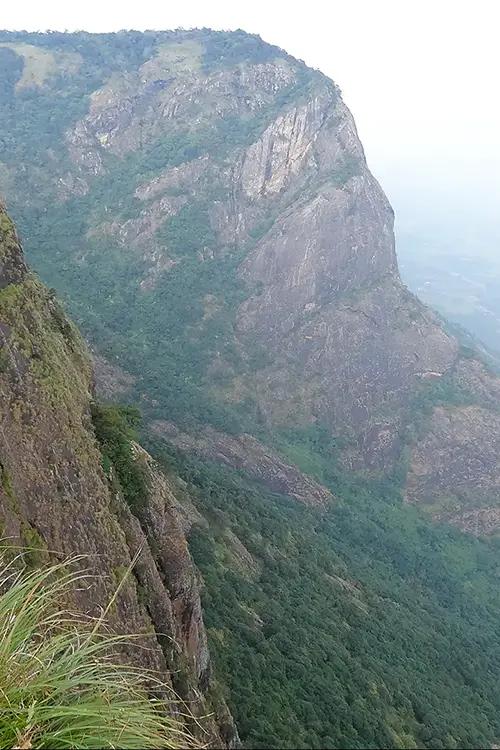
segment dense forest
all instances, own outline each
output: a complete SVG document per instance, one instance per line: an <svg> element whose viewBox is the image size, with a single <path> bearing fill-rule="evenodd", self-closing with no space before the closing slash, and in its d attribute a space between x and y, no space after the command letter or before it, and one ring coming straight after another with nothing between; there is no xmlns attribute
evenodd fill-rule
<svg viewBox="0 0 500 750"><path fill-rule="evenodd" d="M498 599L498 540L480 541L445 526L432 526L416 510L403 505L396 483L355 483L325 468L339 499L324 515L268 492L234 472L157 449L164 463L181 475L207 523L194 525L190 537L190 548L203 575L205 615L217 671L246 747L450 748L491 746L500 731L500 699L497 677L500 660L500 603Z"/></svg>

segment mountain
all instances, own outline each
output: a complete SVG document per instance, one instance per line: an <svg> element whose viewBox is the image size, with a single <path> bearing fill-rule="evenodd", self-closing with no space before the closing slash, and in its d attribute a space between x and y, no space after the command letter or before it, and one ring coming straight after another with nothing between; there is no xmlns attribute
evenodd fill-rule
<svg viewBox="0 0 500 750"><path fill-rule="evenodd" d="M70 310L95 348L131 376L128 399L139 402L149 420L167 419L192 432L207 423L222 433L249 433L271 444L277 431L325 430L343 444L338 457L345 469L378 473L408 469L408 498L461 525L463 513L473 514L480 528L491 529L500 472L488 448L498 428L494 386L483 366L467 358L436 317L401 284L394 247L392 210L367 166L352 118L333 82L279 50L243 33L224 34L205 31L109 35L4 33L0 38L3 71L1 120L0 185L23 232L28 255L44 279L68 300ZM457 476L429 446L431 428L460 446ZM420 419L418 401L435 402L434 421ZM462 428L464 419L476 425L474 440ZM480 463L482 483L472 467ZM428 492L438 474L440 486Z"/></svg>
<svg viewBox="0 0 500 750"><path fill-rule="evenodd" d="M139 404L144 416L143 442L156 464L138 448L121 450L135 413L103 405L93 411L109 483L122 467L120 528L140 526L164 591L169 588L175 616L186 622L176 603L178 558L187 567L200 647L203 641L199 603L183 532L203 579L202 598L217 678L248 747L492 747L500 738L497 668L500 658L498 571L500 382L475 349L465 345L401 283L395 254L392 209L369 169L351 116L335 83L255 36L204 30L186 32L125 32L113 35L0 33L0 186L19 225L29 259L44 280L61 295L93 349L99 398ZM139 480L129 470L130 454L161 477L145 485L171 488L167 527ZM89 369L70 360L53 365L63 372L88 415ZM53 536L29 508L23 514L54 550L73 551L72 534ZM52 502L41 516L70 529L76 520ZM91 505L81 536L92 545L99 511ZM137 600L150 611L156 595L149 590ZM94 461L89 472L106 487L105 475ZM199 687L205 688L204 667L195 667ZM51 416L41 413L40 425L50 424ZM19 442L29 434L21 425Z"/></svg>
<svg viewBox="0 0 500 750"><path fill-rule="evenodd" d="M74 606L94 617L106 607L135 554L139 556L132 577L126 581L110 614L110 626L122 633L143 634L141 648L133 648L125 655L162 674L197 715L206 716L213 704L209 657L200 604L197 575L189 554L174 485L139 445L131 443L130 414L92 402L92 373L90 357L76 328L66 317L57 300L26 267L13 224L0 205L0 478L0 523L4 540L28 548L27 561L30 566L42 565L55 552L59 557L84 555L84 565L92 577L90 585L75 591ZM217 715L206 723L204 737L217 746L235 740L230 717L222 701L218 701Z"/></svg>

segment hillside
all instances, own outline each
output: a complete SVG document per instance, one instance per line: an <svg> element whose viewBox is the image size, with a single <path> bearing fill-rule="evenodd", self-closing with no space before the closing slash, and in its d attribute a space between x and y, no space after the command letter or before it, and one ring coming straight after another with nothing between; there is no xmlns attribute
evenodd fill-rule
<svg viewBox="0 0 500 750"><path fill-rule="evenodd" d="M90 369L80 344L68 354L66 322L57 339L57 359L42 369L50 382L62 380L67 406L56 389L52 403L68 445L92 445L91 485L77 482L83 468L55 472L47 472L47 503L35 503L38 481L31 447L16 480L30 499L10 524L26 518L52 549L77 552L104 545L101 505L119 502L112 514L117 560L131 557L135 532L147 537L154 583L130 605L161 630L162 616L151 603L168 593L176 633L190 662L188 696L208 684L207 654L197 586L184 535L203 578L202 602L218 680L247 747L492 747L500 738L497 668L500 658L498 574L500 382L474 349L463 345L400 281L394 244L392 209L366 163L353 120L335 83L278 49L244 33L202 31L129 33L110 35L0 33L0 188L20 227L29 260L44 280L61 296L92 347L100 398L138 404L144 416L142 439L156 463L136 447L133 454L157 489L152 500L126 460L119 493L109 495L110 463L121 466L123 435L130 443L135 412L93 408L108 481L99 466L89 414ZM48 452L53 414L39 411L39 441ZM218 728L230 744L235 739L222 702ZM69 512L56 504L69 485L75 504ZM18 427L17 462L29 435L22 421ZM78 404L75 436L63 426ZM6 286L9 305L16 300L17 275ZM46 306L57 306L52 292L40 291ZM73 524L83 525L79 544L74 543Z"/></svg>
<svg viewBox="0 0 500 750"><path fill-rule="evenodd" d="M379 472L409 468L411 498L460 523L463 511L475 513L479 528L488 530L500 479L497 461L486 459L489 431L497 433L498 418L489 395L475 393L476 370L440 322L401 285L396 262L391 207L367 167L351 116L333 82L279 50L241 32L228 34L205 31L113 35L3 34L0 38L2 65L0 185L22 230L28 255L46 282L66 298L74 317L96 349L131 375L128 400L140 402L149 419L166 419L192 431L207 423L224 433L249 433L271 445L278 430L325 429L343 444L341 461L348 470ZM432 399L446 412L434 411L434 428L464 445L458 463L469 466L480 460L485 482L478 485L474 472L455 477L436 451L428 454L425 468L418 459L431 421L420 420L415 402ZM462 433L463 409L473 405L466 418L476 420L475 440ZM442 475L439 497L428 495L428 477Z"/></svg>

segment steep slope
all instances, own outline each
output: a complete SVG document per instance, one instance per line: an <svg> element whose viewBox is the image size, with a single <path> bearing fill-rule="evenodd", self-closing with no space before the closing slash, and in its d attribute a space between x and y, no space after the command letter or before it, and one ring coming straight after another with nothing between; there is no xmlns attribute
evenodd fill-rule
<svg viewBox="0 0 500 750"><path fill-rule="evenodd" d="M214 660L245 747L357 748L404 747L494 747L498 742L498 669L500 650L497 540L480 541L451 528L432 525L409 505L401 504L397 490L385 484L352 482L338 474L324 458L320 480L337 489L336 503L321 511L283 496L276 496L224 467L179 455L164 457L182 476L202 518L194 523L189 535L190 547L204 578L204 610Z"/></svg>
<svg viewBox="0 0 500 750"><path fill-rule="evenodd" d="M473 472L457 477L449 466L444 472L439 453L427 447L440 435L454 451L454 434L465 417L475 440L461 441L456 467L478 462L498 433L495 385L484 408L481 393L467 386L467 403L478 408L456 413L457 372L467 365L458 341L401 284L395 257L392 210L368 168L352 117L333 82L277 49L241 32L230 34L205 31L107 35L2 33L0 42L2 64L0 190L7 195L22 228L31 259L46 280L68 298L72 312L95 348L127 372L128 399L140 400L148 418L173 421L190 431L207 422L221 432L247 433L273 446L280 431L327 430L343 445L341 463L350 470L384 473L411 469L407 498L414 502L455 507L446 517L462 525L462 513L471 511L483 531L496 530L490 511L500 490L500 476L495 461L482 462L482 483ZM441 474L438 497L421 476ZM423 421L421 404L435 398L436 413ZM443 408L455 425L451 430L440 423ZM486 511L489 519L484 528L479 519ZM447 387L434 387L444 377Z"/></svg>
<svg viewBox="0 0 500 750"><path fill-rule="evenodd" d="M93 431L90 410L92 377L89 356L75 327L69 322L54 296L26 269L13 225L0 205L0 474L0 513L2 537L30 548L27 561L34 566L54 555L63 556L83 555L93 577L88 587L75 591L75 603L85 612L95 616L106 606L135 554L140 554L133 575L120 592L109 623L120 632L143 634L142 648L131 648L128 656L162 673L167 681L172 670L174 687L197 715L206 715L208 706L199 691L211 693L209 657L202 617L196 573L192 564L169 481L138 446L128 468L142 481L138 507L128 507L126 485L120 483L120 467L107 463L108 479L101 467L103 459ZM230 718L221 702L219 719L207 721L204 737L213 743L233 742Z"/></svg>

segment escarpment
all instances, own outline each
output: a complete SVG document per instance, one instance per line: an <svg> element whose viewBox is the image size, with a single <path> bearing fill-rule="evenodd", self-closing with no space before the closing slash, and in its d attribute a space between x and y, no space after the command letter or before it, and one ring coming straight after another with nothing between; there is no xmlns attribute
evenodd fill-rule
<svg viewBox="0 0 500 750"><path fill-rule="evenodd" d="M475 471L459 476L441 464L447 450L457 452L456 467L475 464L496 437L497 385L485 385L486 371L467 386L466 404L478 406L463 412L463 388L456 376L468 361L456 338L403 286L398 271L394 241L392 208L368 167L352 116L334 82L278 49L240 32L231 35L201 30L84 38L73 35L54 36L49 46L54 73L32 81L22 94L41 115L17 129L21 115L20 78L12 61L43 42L37 35L1 35L0 51L13 66L5 87L1 126L13 138L24 167L22 182L15 170L15 158L5 150L0 153L0 184L20 221L30 258L45 280L67 297L72 312L96 351L125 373L119 397L139 402L151 423L166 419L187 435L207 425L221 433L252 436L274 446L277 434L326 429L337 442L336 460L346 471L375 476L408 474L407 500L437 507L447 498L461 511L446 516L457 523L473 492L478 509L494 507L500 490L500 476L494 461L483 463L484 482L477 484ZM475 440L457 442L454 436L468 423ZM62 91L72 105L63 111L58 104ZM443 454L433 449L437 436L444 441ZM442 424L443 408L455 427ZM68 49L79 55L68 67ZM429 487L437 473L441 478L429 495Z"/></svg>
<svg viewBox="0 0 500 750"><path fill-rule="evenodd" d="M92 381L90 358L75 326L68 320L54 294L46 289L25 265L12 222L0 206L0 521L4 543L27 548L27 564L38 565L52 557L63 558L81 555L91 577L87 585L74 592L75 604L88 615L99 615L111 599L136 554L137 562L124 584L109 615L109 625L117 632L138 635L141 647L129 646L127 657L159 672L175 689L195 716L203 717L213 710L208 696L212 689L209 657L200 603L197 574L190 558L170 482L142 449L134 447L134 462L143 467L144 488L139 507L131 510L110 466L106 475L91 419ZM204 741L214 745L231 745L236 737L222 700L212 717L201 723Z"/></svg>
<svg viewBox="0 0 500 750"><path fill-rule="evenodd" d="M313 507L324 508L333 500L332 493L312 478L299 471L296 467L284 461L275 451L261 444L250 435L242 435L234 437L216 431L208 427L196 436L180 432L173 424L159 420L150 424L153 432L185 452L191 452L206 459L221 462L233 468L240 469L272 491L292 497L300 502Z"/></svg>

